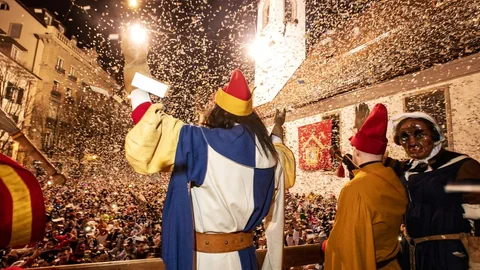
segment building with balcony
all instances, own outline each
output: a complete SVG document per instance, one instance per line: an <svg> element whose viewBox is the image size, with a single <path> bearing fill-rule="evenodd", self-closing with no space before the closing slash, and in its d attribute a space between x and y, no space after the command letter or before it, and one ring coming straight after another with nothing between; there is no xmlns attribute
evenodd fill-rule
<svg viewBox="0 0 480 270"><path fill-rule="evenodd" d="M30 101L31 117L25 121L24 131L34 144L54 160L61 161L72 158L77 154L81 156L89 147L78 143L79 138L87 134L91 137L100 134L87 126L92 119L102 119L105 125L113 124L114 119L105 113L115 115L116 111L121 110L122 100L113 94L121 89L115 80L97 63L98 55L95 50L90 50L79 48L75 37L69 38L65 36L65 27L56 19L54 15L44 8L28 8L18 0L1 0L6 8L0 10L0 28L4 30L4 34L0 38L0 48L6 48L5 53L29 74L37 79L28 93Z"/></svg>
<svg viewBox="0 0 480 270"><path fill-rule="evenodd" d="M32 102L30 93L35 90L36 84L40 78L35 75L25 67L26 59L25 48L14 39L6 35L5 31L0 31L0 103L2 110L6 112L15 123L21 128L25 125L25 119L30 117L31 111L27 108L31 108ZM11 156L15 155L18 145L9 140L8 134L4 131L0 129L0 151Z"/></svg>

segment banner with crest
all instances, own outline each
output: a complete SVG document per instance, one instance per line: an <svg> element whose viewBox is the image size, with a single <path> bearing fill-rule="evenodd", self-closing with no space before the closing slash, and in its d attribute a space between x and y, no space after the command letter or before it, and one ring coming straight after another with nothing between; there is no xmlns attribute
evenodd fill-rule
<svg viewBox="0 0 480 270"><path fill-rule="evenodd" d="M323 170L332 170L331 158L329 152L332 140L332 120L328 119L320 122L299 127L298 128L299 156L299 164L301 169L306 171Z"/></svg>

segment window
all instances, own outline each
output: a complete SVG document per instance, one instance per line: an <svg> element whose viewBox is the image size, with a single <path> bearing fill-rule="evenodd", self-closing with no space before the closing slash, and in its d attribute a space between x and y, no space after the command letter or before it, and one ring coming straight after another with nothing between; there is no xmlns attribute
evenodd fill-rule
<svg viewBox="0 0 480 270"><path fill-rule="evenodd" d="M64 64L64 60L60 57L57 58L56 68L59 69L63 69Z"/></svg>
<svg viewBox="0 0 480 270"><path fill-rule="evenodd" d="M52 150L53 146L53 136L50 131L46 131L48 132L42 134L42 150L45 152L49 152ZM49 155L50 157L50 153L48 153Z"/></svg>
<svg viewBox="0 0 480 270"><path fill-rule="evenodd" d="M296 17L296 0L284 0L284 22L295 22L297 18Z"/></svg>
<svg viewBox="0 0 480 270"><path fill-rule="evenodd" d="M51 92L51 96L57 101L61 98L61 94L59 90L60 86L58 81L54 81L53 84Z"/></svg>
<svg viewBox="0 0 480 270"><path fill-rule="evenodd" d="M61 25L59 23L58 27L58 31L59 29L60 33L64 34L65 32L65 28Z"/></svg>
<svg viewBox="0 0 480 270"><path fill-rule="evenodd" d="M55 121L56 122L54 118L48 117L46 117L46 120L45 127L49 129L54 129L55 125Z"/></svg>
<svg viewBox="0 0 480 270"><path fill-rule="evenodd" d="M22 88L18 88L17 91L16 103L18 104L22 104L23 97L24 95L24 89Z"/></svg>
<svg viewBox="0 0 480 270"><path fill-rule="evenodd" d="M12 45L11 53L11 57L14 61L18 61L19 56L20 52L20 51L16 46Z"/></svg>
<svg viewBox="0 0 480 270"><path fill-rule="evenodd" d="M10 23L9 36L13 38L20 38L22 30L23 25L19 23Z"/></svg>
<svg viewBox="0 0 480 270"><path fill-rule="evenodd" d="M75 69L72 65L70 68L70 75L75 76L76 69L75 71Z"/></svg>
<svg viewBox="0 0 480 270"><path fill-rule="evenodd" d="M64 64L64 60L60 57L59 58L58 56L57 61L55 68L57 71L58 72L62 74L65 74Z"/></svg>
<svg viewBox="0 0 480 270"><path fill-rule="evenodd" d="M15 87L12 83L8 82L7 85L5 94L4 98L8 100L13 100L13 96L15 88Z"/></svg>
<svg viewBox="0 0 480 270"><path fill-rule="evenodd" d="M265 0L263 4L263 12L262 29L263 29L267 26L269 22L270 8L270 0Z"/></svg>
<svg viewBox="0 0 480 270"><path fill-rule="evenodd" d="M331 119L332 121L331 145L331 147L338 149L340 149L340 118L339 114L332 114L334 115L329 115L322 117L322 120L326 120ZM331 156L331 161L334 168L338 167L339 166L339 162L336 158L332 157Z"/></svg>
<svg viewBox="0 0 480 270"><path fill-rule="evenodd" d="M440 126L447 139L448 139L447 146L451 146L452 142L450 136L448 119L449 113L447 109L448 92L446 88L444 88L422 93L410 96L405 98L405 111L408 112L421 111L426 113L432 116L437 122Z"/></svg>
<svg viewBox="0 0 480 270"><path fill-rule="evenodd" d="M66 88L66 93L65 94L67 98L71 98L72 91L71 88Z"/></svg>
<svg viewBox="0 0 480 270"><path fill-rule="evenodd" d="M77 82L76 71L74 67L72 65L70 68L70 72L68 76L71 81L76 82Z"/></svg>
<svg viewBox="0 0 480 270"><path fill-rule="evenodd" d="M14 122L18 124L19 117L17 115L11 114L10 116Z"/></svg>
<svg viewBox="0 0 480 270"><path fill-rule="evenodd" d="M47 26L50 25L51 25L53 18L52 16L46 13L45 12L44 21Z"/></svg>
<svg viewBox="0 0 480 270"><path fill-rule="evenodd" d="M9 10L9 6L6 2L0 1L0 10Z"/></svg>

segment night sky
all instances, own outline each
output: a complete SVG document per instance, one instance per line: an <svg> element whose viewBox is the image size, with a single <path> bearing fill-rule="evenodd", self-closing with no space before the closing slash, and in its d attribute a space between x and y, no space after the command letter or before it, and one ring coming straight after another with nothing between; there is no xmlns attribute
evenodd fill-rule
<svg viewBox="0 0 480 270"><path fill-rule="evenodd" d="M54 13L59 21L66 25L66 36L70 38L73 34L78 37L80 47L96 48L100 56L100 62L121 84L122 76L123 58L120 51L119 40L110 40L108 35L121 33L125 25L132 21L139 21L145 24L151 29L162 33L168 30L169 34L158 34L150 38L149 65L153 76L172 85L172 94L163 101L171 113L188 122L195 121L194 112L202 107L214 91L228 82L231 71L235 68L240 68L250 80L253 80L253 60L247 55L248 47L255 37L257 1L199 0L180 1L164 0L139 0L139 6L136 10L129 8L126 0L76 0L73 6L71 1L65 0L50 1L46 0L23 0L24 4L29 7L43 7ZM84 10L82 6L90 6L90 10Z"/></svg>

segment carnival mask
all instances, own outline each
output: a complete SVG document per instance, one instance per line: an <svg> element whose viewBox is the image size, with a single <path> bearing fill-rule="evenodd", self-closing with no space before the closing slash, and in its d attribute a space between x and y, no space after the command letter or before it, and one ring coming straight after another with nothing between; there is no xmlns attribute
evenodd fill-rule
<svg viewBox="0 0 480 270"><path fill-rule="evenodd" d="M426 123L420 120L414 119L408 119L399 127L398 134L399 138L399 142L410 157L416 159L424 159L428 157L432 151L434 147L434 141L432 137L432 132Z"/></svg>

